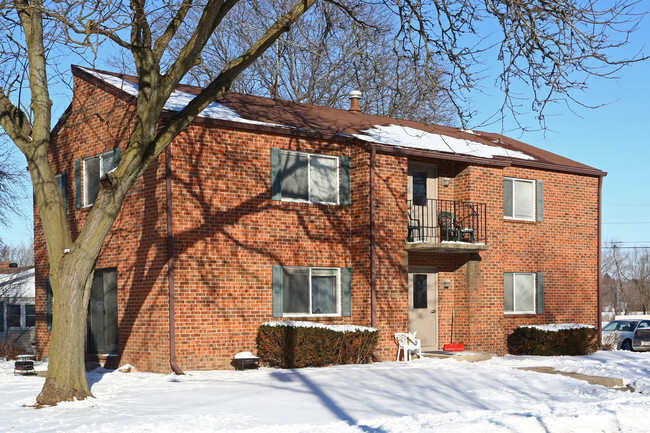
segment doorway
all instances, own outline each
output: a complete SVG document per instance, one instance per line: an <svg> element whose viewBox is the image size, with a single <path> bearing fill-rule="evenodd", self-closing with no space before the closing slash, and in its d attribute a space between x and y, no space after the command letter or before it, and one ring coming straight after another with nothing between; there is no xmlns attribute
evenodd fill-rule
<svg viewBox="0 0 650 433"><path fill-rule="evenodd" d="M94 273L88 310L87 327L87 337L86 352L89 354L113 354L118 352L118 325L117 302L117 269L96 269Z"/></svg>
<svg viewBox="0 0 650 433"><path fill-rule="evenodd" d="M438 276L436 268L422 267L409 267L408 279L409 327L409 332L417 332L417 336L421 341L422 347L424 351L429 351L438 350Z"/></svg>

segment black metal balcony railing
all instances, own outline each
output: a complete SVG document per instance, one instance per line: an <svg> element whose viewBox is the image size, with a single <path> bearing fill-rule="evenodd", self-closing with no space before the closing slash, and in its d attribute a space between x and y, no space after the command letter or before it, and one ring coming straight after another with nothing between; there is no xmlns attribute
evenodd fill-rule
<svg viewBox="0 0 650 433"><path fill-rule="evenodd" d="M408 242L428 242L432 243L451 242L479 243L487 244L486 218L486 204L448 200L434 199L429 199L416 205L412 200L408 200Z"/></svg>

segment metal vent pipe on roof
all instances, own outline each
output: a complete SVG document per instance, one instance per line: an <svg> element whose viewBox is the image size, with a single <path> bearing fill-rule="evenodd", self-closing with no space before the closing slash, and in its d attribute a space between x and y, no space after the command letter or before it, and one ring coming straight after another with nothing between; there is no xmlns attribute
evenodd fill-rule
<svg viewBox="0 0 650 433"><path fill-rule="evenodd" d="M359 101L362 96L362 92L358 90L353 90L349 92L350 106L349 111L354 113L358 113L361 111L359 105Z"/></svg>

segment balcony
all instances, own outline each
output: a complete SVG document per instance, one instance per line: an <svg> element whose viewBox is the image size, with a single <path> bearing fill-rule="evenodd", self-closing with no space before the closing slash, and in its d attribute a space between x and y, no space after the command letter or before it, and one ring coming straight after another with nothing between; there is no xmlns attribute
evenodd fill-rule
<svg viewBox="0 0 650 433"><path fill-rule="evenodd" d="M408 232L406 249L410 251L451 252L459 253L483 251L489 249L487 242L486 217L486 204L469 202L435 199L419 200L408 200Z"/></svg>

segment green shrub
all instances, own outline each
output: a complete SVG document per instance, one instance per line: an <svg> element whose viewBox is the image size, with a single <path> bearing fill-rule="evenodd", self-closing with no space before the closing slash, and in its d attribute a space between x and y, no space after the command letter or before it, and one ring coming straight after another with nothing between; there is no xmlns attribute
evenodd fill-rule
<svg viewBox="0 0 650 433"><path fill-rule="evenodd" d="M581 325L585 327L575 327L568 329L564 329L558 325L555 329L551 324L538 327L520 327L507 337L508 353L519 355L534 355L547 356L570 355L583 355L592 353L598 349L598 329Z"/></svg>
<svg viewBox="0 0 650 433"><path fill-rule="evenodd" d="M375 328L340 326L328 326L307 322L273 322L273 324L266 323L261 325L258 330L257 341L257 354L266 365L287 368L316 367L341 364L352 364L369 363L378 341L378 332Z"/></svg>

